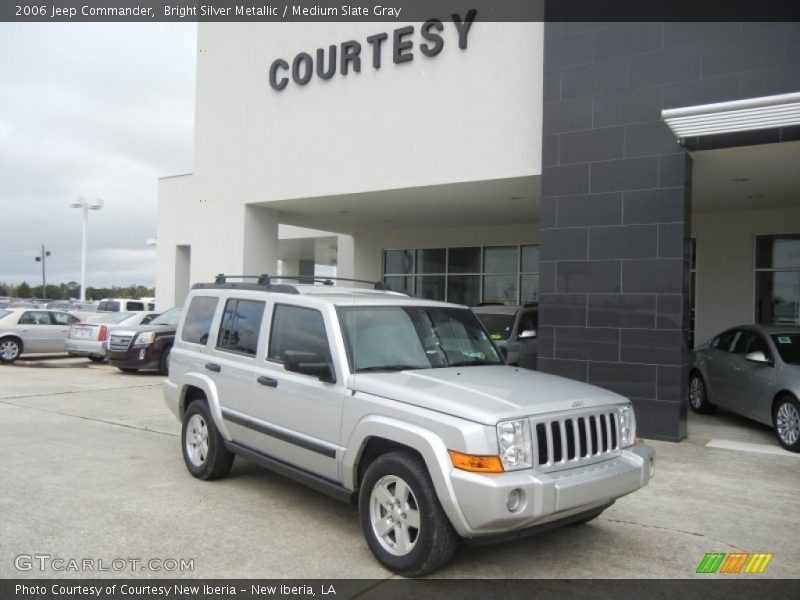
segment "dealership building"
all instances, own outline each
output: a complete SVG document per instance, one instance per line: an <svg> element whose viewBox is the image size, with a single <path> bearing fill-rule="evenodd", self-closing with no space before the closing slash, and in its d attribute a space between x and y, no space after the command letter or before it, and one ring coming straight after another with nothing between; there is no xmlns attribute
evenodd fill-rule
<svg viewBox="0 0 800 600"><path fill-rule="evenodd" d="M211 280L215 274L326 274L375 280L419 296L470 305L486 302L539 303L538 369L606 387L633 399L642 436L676 441L686 436L688 366L691 347L728 327L745 323L800 324L800 24L786 23L559 23L483 22L466 11L434 23L199 23L198 28L197 88L193 172L159 180L157 295L160 308L182 304L192 283Z"/></svg>

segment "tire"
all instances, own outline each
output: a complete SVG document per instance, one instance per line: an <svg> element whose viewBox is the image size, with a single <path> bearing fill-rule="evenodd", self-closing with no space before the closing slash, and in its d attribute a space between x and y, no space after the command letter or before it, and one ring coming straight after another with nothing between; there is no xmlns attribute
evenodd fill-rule
<svg viewBox="0 0 800 600"><path fill-rule="evenodd" d="M707 389L702 375L695 370L690 376L689 383L689 404L692 410L699 414L713 414L716 410L716 406L710 403L708 399Z"/></svg>
<svg viewBox="0 0 800 600"><path fill-rule="evenodd" d="M107 357L101 356L89 356L89 358L92 362L97 363L101 363L105 362L106 358Z"/></svg>
<svg viewBox="0 0 800 600"><path fill-rule="evenodd" d="M163 350L160 362L159 371L160 375L169 376L169 367L170 355L172 347L170 346Z"/></svg>
<svg viewBox="0 0 800 600"><path fill-rule="evenodd" d="M12 337L7 337L0 339L0 362L5 363L13 363L22 353L23 347L22 343L19 339Z"/></svg>
<svg viewBox="0 0 800 600"><path fill-rule="evenodd" d="M125 373L134 373L138 371L139 370L135 368L125 367L117 367L119 370Z"/></svg>
<svg viewBox="0 0 800 600"><path fill-rule="evenodd" d="M184 415L181 439L184 460L187 468L192 475L203 480L213 480L224 476L229 472L235 456L225 448L223 439L216 428L205 401L194 401L189 406Z"/></svg>
<svg viewBox="0 0 800 600"><path fill-rule="evenodd" d="M776 403L773 410L773 422L778 440L782 447L793 452L800 452L800 404L796 398L789 394L780 397Z"/></svg>
<svg viewBox="0 0 800 600"><path fill-rule="evenodd" d="M388 569L398 574L412 577L428 574L442 568L452 560L460 543L460 538L453 528L440 504L425 464L419 456L411 452L398 451L382 455L370 464L361 483L359 495L359 515L362 529L368 545L376 559ZM385 532L381 536L381 527Z"/></svg>

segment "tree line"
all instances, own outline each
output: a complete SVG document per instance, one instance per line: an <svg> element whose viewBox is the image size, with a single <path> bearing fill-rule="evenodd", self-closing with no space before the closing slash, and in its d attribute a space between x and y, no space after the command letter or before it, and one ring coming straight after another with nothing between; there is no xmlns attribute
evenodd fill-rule
<svg viewBox="0 0 800 600"><path fill-rule="evenodd" d="M80 294L80 285L76 282L71 282L47 285L44 296L42 294L42 286L32 286L24 281L18 285L0 283L0 296L26 299L43 298L54 300L62 300L77 299ZM155 297L154 288L133 284L128 286L95 287L87 286L87 299L98 300L105 298L128 298Z"/></svg>

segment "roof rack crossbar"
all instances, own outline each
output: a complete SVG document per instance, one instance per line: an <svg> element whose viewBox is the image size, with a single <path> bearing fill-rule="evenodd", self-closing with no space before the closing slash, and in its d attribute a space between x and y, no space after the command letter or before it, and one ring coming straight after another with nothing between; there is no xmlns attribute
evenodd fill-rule
<svg viewBox="0 0 800 600"><path fill-rule="evenodd" d="M257 285L268 286L270 285L270 277L268 274L254 275L228 275L222 273L215 275L215 284L224 284L230 279L257 279Z"/></svg>
<svg viewBox="0 0 800 600"><path fill-rule="evenodd" d="M324 285L333 286L335 281L340 281L369 284L373 286L375 290L389 290L384 283L385 282L351 278L333 277L321 277L298 275L300 276L290 276L272 276L271 279L292 280L302 283L308 282L313 283L321 283ZM270 278L270 276L261 276L264 277Z"/></svg>

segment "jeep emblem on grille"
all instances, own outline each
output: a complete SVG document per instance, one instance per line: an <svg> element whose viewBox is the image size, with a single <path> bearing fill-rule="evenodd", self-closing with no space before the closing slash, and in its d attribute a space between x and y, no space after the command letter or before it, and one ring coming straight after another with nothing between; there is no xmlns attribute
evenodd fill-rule
<svg viewBox="0 0 800 600"><path fill-rule="evenodd" d="M584 406L584 402L581 400L576 400L572 402L572 408L580 408Z"/></svg>

